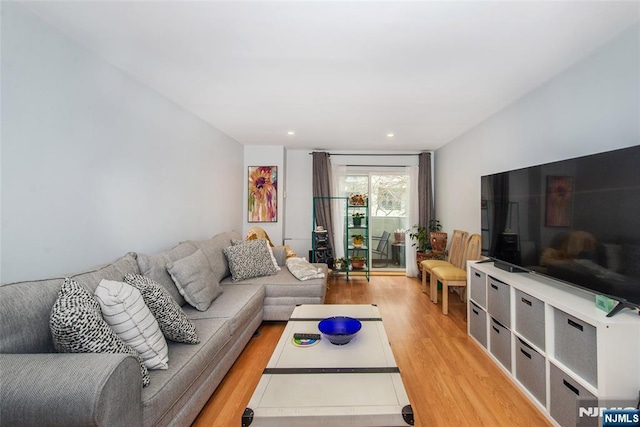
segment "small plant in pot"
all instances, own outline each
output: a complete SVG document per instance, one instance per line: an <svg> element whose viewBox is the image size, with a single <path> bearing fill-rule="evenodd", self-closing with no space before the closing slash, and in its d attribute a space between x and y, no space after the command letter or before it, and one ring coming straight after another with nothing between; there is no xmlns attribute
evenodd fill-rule
<svg viewBox="0 0 640 427"><path fill-rule="evenodd" d="M333 262L333 266L334 270L346 270L347 268L347 262L345 258L339 257L341 258L334 258Z"/></svg>
<svg viewBox="0 0 640 427"><path fill-rule="evenodd" d="M359 269L363 269L365 265L366 258L361 256L352 256L350 259L352 267L352 268L357 270Z"/></svg>
<svg viewBox="0 0 640 427"><path fill-rule="evenodd" d="M362 225L362 221L365 216L365 214L363 213L355 213L352 215L353 225L355 227L359 227Z"/></svg>
<svg viewBox="0 0 640 427"><path fill-rule="evenodd" d="M416 257L419 270L422 271L421 266L421 261L429 258L428 251L432 250L435 252L443 252L446 247L447 238L447 234L440 231L443 228L438 220L433 219L429 221L429 227L419 227L418 225L414 225L411 229L407 230L408 235L415 242L411 245L417 249ZM435 242L436 247L432 247Z"/></svg>
<svg viewBox="0 0 640 427"><path fill-rule="evenodd" d="M357 234L352 236L353 244L354 247L360 247L363 245L364 241L364 236L359 234Z"/></svg>

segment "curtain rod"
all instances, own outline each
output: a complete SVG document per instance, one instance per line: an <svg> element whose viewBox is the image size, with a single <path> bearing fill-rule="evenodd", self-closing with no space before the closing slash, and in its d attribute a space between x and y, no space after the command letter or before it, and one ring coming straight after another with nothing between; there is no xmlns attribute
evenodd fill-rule
<svg viewBox="0 0 640 427"><path fill-rule="evenodd" d="M386 154L374 153L370 154L354 153L333 153L327 152L331 156L417 156L421 154L422 153L406 154L394 153ZM313 152L307 154L313 155Z"/></svg>

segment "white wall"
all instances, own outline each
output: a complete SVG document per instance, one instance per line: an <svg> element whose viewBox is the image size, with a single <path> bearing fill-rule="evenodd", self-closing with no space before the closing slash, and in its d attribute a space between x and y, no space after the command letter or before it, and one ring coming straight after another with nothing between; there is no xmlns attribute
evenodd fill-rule
<svg viewBox="0 0 640 427"><path fill-rule="evenodd" d="M256 146L248 145L244 147L244 187L243 218L244 224L243 231L243 235L246 235L248 229L254 226L262 227L266 232L274 245L279 245L283 244L284 225L285 214L284 201L284 194L285 190L283 177L286 177L285 164L285 153L284 146ZM268 222L248 223L248 168L251 166L277 166L277 222Z"/></svg>
<svg viewBox="0 0 640 427"><path fill-rule="evenodd" d="M457 139L438 150L435 156L436 214L446 231L451 232L454 228L480 233L480 176L488 174L640 144L640 26L635 25L579 63L573 66Z"/></svg>
<svg viewBox="0 0 640 427"><path fill-rule="evenodd" d="M299 256L308 257L308 252L312 247L311 241L313 208L312 204L313 196L312 182L313 178L313 165L311 150L286 150L286 187L285 212L286 222L284 230L284 243L290 245Z"/></svg>
<svg viewBox="0 0 640 427"><path fill-rule="evenodd" d="M206 238L222 231L242 228L243 149L240 144L94 55L13 2L2 2L2 176L1 282L48 277L73 272L113 260L128 251L152 253L168 249L181 240Z"/></svg>

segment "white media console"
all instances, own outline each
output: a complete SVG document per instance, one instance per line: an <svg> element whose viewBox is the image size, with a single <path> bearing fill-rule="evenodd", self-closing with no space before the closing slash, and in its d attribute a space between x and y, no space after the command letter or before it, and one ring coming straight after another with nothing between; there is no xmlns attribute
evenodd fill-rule
<svg viewBox="0 0 640 427"><path fill-rule="evenodd" d="M640 391L640 317L636 310L624 310L612 317L606 317L606 313L596 308L593 294L533 273L513 273L495 267L493 262L468 262L468 333L544 413L556 425L567 427L601 425L602 421L597 415L598 408L615 406L628 407L637 405Z"/></svg>

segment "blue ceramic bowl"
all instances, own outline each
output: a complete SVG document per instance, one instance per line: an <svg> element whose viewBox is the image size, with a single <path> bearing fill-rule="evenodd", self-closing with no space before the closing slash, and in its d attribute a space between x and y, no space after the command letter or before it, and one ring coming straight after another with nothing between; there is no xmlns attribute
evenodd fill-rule
<svg viewBox="0 0 640 427"><path fill-rule="evenodd" d="M360 321L351 317L339 316L325 318L319 322L318 327L323 336L335 345L342 345L346 344L352 340L360 330L362 325Z"/></svg>

